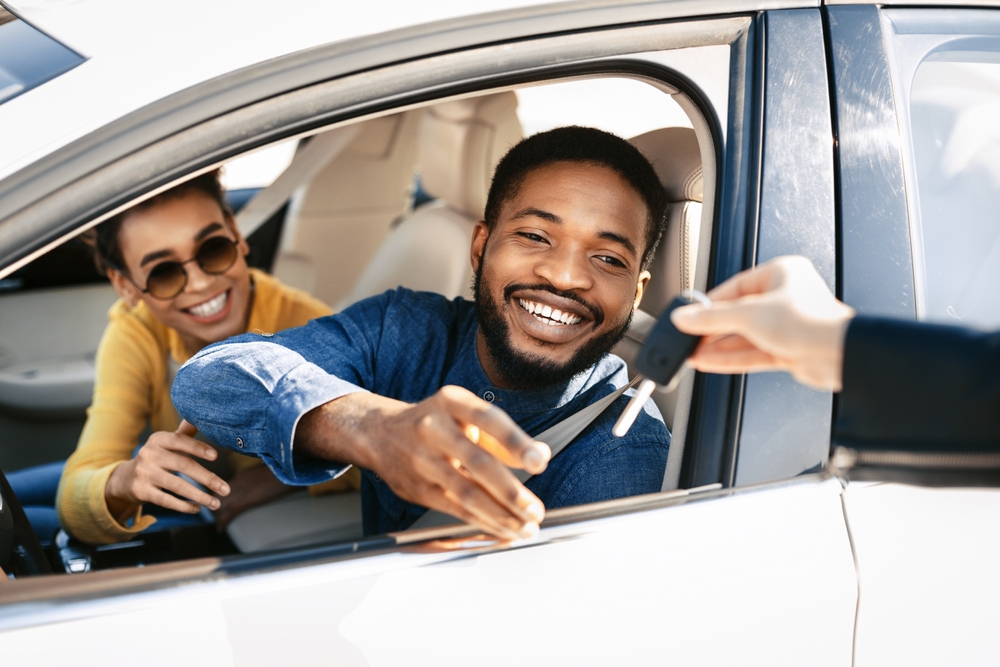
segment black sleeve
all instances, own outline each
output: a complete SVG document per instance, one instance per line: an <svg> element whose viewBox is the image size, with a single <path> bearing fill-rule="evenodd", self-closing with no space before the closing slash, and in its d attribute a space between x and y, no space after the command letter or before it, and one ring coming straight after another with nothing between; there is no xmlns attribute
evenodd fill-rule
<svg viewBox="0 0 1000 667"><path fill-rule="evenodd" d="M858 316L849 325L845 341L843 381L833 435L834 443L850 446L861 444L906 445L907 449L939 450L945 448L983 449L1000 442L1000 333L985 333L958 327Z"/></svg>

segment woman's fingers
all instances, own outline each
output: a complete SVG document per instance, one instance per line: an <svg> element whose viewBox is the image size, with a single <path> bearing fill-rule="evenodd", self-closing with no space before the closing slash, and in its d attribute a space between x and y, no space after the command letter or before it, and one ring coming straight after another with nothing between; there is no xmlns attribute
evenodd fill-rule
<svg viewBox="0 0 1000 667"><path fill-rule="evenodd" d="M228 495L230 491L229 485L219 477L190 458L179 454L172 453L164 462L163 468L168 472L176 472L184 474L205 487L222 496Z"/></svg>
<svg viewBox="0 0 1000 667"><path fill-rule="evenodd" d="M151 489L169 491L182 498L215 510L219 507L219 499L203 491L181 477L162 470L152 476L150 480Z"/></svg>
<svg viewBox="0 0 1000 667"><path fill-rule="evenodd" d="M174 433L178 435L183 435L193 437L198 434L198 429L196 427L186 420L182 420L180 424Z"/></svg>
<svg viewBox="0 0 1000 667"><path fill-rule="evenodd" d="M189 456L196 456L208 460L214 460L218 453L211 447L190 437L181 435L162 433L154 442L152 438L139 452L140 465L150 464L155 468L163 469L169 472L177 472L185 474L204 486L221 495L227 495L230 487L215 474L205 468Z"/></svg>
<svg viewBox="0 0 1000 667"><path fill-rule="evenodd" d="M200 510L199 506L190 502L186 502L159 489L154 487L149 487L148 496L143 502L151 503L164 508L189 514L197 514Z"/></svg>
<svg viewBox="0 0 1000 667"><path fill-rule="evenodd" d="M176 433L169 433L163 432L160 434L153 434L164 436L155 440L155 446L169 451L180 452L201 458L206 460L213 461L218 458L218 453L213 447L190 436ZM151 444L152 436L147 444Z"/></svg>

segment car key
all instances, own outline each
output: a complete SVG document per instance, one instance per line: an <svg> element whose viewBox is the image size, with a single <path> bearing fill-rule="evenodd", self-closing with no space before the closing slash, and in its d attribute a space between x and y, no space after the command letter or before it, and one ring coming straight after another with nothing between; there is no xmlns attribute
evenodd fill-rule
<svg viewBox="0 0 1000 667"><path fill-rule="evenodd" d="M687 359L696 349L702 337L683 333L674 326L670 318L672 311L679 307L695 303L711 304L707 296L699 292L688 290L677 297L669 304L647 337L635 363L636 369L644 378L638 387L635 394L616 423L612 432L615 437L624 437L633 424L643 406L657 386L669 386Z"/></svg>

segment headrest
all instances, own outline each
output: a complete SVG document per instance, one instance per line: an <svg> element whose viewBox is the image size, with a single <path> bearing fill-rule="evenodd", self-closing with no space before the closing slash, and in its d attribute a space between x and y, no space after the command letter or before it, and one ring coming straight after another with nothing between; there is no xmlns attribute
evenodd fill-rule
<svg viewBox="0 0 1000 667"><path fill-rule="evenodd" d="M697 138L693 129L678 127L671 127L654 130L628 140L635 146L650 160L664 186L669 202L694 201L703 202L703 175L700 151Z"/></svg>
<svg viewBox="0 0 1000 667"><path fill-rule="evenodd" d="M477 220L483 219L487 196L495 165L507 150L523 138L523 131L516 113L518 101L514 92L505 92L496 94L441 103L430 108L423 118L419 138L421 181L425 190L434 197L442 199L452 208Z"/></svg>

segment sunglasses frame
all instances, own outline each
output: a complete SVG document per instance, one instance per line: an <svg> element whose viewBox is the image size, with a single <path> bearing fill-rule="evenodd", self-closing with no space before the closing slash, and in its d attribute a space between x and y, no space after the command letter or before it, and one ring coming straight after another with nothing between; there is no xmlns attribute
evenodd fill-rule
<svg viewBox="0 0 1000 667"><path fill-rule="evenodd" d="M216 239L224 239L232 245L234 254L233 259L225 268L217 272L208 271L199 263L199 270L208 275L222 275L232 268L239 257L239 240L232 239L227 236L211 236L200 243L193 258L183 261L169 260L155 264L147 275L147 287L143 288L138 285L128 272L114 265L110 266L127 278L140 292L160 301L170 301L184 292L188 283L188 274L184 265L198 261L198 255L206 244ZM179 290L174 294L168 297L158 296L149 290L149 276L159 267L166 264L175 264L179 265L184 276L184 280Z"/></svg>

